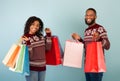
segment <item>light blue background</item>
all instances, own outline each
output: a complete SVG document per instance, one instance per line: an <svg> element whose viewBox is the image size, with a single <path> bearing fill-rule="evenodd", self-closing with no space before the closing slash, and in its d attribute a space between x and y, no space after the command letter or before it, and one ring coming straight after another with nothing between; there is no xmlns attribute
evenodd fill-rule
<svg viewBox="0 0 120 81"><path fill-rule="evenodd" d="M120 34L120 21L119 16L120 18L120 12L119 5L120 1L118 0L0 0L0 81L25 81L25 79L22 75L9 71L7 67L5 67L2 63L2 61L11 45L17 41L23 33L25 23L28 18L29 17L34 15L40 17L43 21L45 25L45 27L50 27L52 31L52 34L57 35L59 38L62 45L63 50L64 48L65 42L67 39L71 39L70 34L74 32L75 32L79 33L83 38L83 33L85 28L87 27L84 22L84 20L85 10L90 7L92 7L96 9L98 14L97 20L97 24L98 23L104 26L108 33L108 36L111 42L111 47L109 51L106 51L106 56L107 72L104 74L103 81L120 81L120 69L119 71L120 65L120 52L119 48ZM67 67L59 66L48 66L47 69L46 81L85 81L85 77L84 75L83 68L79 69Z"/></svg>

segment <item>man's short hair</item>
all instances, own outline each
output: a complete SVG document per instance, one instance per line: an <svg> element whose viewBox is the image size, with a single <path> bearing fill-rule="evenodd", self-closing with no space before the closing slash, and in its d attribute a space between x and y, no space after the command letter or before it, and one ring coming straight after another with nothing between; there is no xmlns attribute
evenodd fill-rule
<svg viewBox="0 0 120 81"><path fill-rule="evenodd" d="M88 10L92 10L95 14L96 16L97 14L97 13L95 9L93 8L89 8L85 11L87 12Z"/></svg>

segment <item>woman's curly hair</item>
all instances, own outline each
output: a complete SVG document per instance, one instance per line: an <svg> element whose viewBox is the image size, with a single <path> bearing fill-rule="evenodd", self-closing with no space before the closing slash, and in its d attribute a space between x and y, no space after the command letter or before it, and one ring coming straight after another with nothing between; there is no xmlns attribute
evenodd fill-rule
<svg viewBox="0 0 120 81"><path fill-rule="evenodd" d="M29 33L30 29L30 27L33 23L34 21L38 21L40 23L39 28L39 29L35 34L39 37L42 35L43 31L43 23L41 19L35 16L30 16L32 17L29 17L25 24L24 33L24 35Z"/></svg>

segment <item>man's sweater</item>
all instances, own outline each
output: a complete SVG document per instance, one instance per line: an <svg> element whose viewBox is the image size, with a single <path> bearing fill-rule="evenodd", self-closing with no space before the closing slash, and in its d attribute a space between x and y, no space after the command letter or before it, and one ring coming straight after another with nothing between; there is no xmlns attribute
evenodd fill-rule
<svg viewBox="0 0 120 81"><path fill-rule="evenodd" d="M85 45L89 42L95 41L93 40L93 36L95 32L99 33L100 39L96 41L101 41L102 43L103 48L105 49L109 49L110 47L110 42L109 42L106 30L105 30L103 26L102 28L102 26L98 24L94 24L93 26L87 28L84 33L84 41Z"/></svg>

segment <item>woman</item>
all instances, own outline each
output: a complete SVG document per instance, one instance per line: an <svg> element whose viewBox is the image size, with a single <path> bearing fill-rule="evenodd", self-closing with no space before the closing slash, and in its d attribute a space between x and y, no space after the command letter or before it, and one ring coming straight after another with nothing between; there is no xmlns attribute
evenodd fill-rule
<svg viewBox="0 0 120 81"><path fill-rule="evenodd" d="M45 30L46 34L45 38L42 33L43 33L43 23L41 19L37 17L33 16L29 18L28 19L26 22L24 30L24 35L22 36L23 42L23 43L27 45L29 49L29 52L30 56L29 54L30 64L30 75L28 76L26 76L26 81L45 81L45 76L46 66L45 51L50 50L51 48L51 32L49 28L46 28Z"/></svg>

